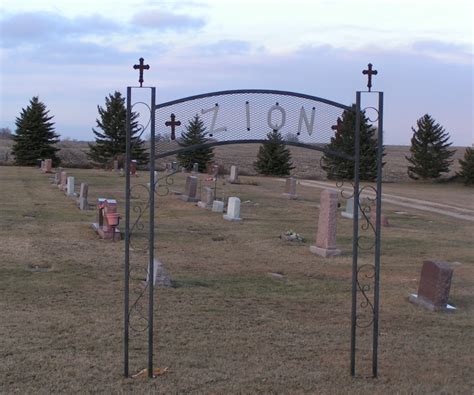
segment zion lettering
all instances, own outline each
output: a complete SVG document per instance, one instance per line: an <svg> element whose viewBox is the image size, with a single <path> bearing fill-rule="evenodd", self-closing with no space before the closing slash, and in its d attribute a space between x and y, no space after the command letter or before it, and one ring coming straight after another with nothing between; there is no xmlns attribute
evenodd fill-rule
<svg viewBox="0 0 474 395"><path fill-rule="evenodd" d="M278 131L286 125L287 113L283 106L282 106L277 103L268 109L266 119L266 124L270 129ZM314 130L315 113L316 111L315 107L312 107L311 112L307 112L303 105L300 109L299 114L297 130L297 135L300 135L303 131L303 129L311 136ZM201 110L201 114L203 115L211 113L209 132L210 137L217 133L224 132L228 130L227 126L219 124L219 112L221 108L217 102L213 107ZM249 101L246 101L243 109L245 113L246 127L247 131L250 131L252 127L252 113Z"/></svg>

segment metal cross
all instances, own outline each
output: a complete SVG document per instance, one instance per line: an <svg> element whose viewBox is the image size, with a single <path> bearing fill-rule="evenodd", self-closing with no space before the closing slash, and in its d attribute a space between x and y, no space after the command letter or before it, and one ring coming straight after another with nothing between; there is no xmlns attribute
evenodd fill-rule
<svg viewBox="0 0 474 395"><path fill-rule="evenodd" d="M143 76L143 71L145 70L149 70L150 68L150 66L148 65L144 65L144 58L140 58L139 60L139 64L138 65L134 65L133 67L136 71L138 68L139 72L139 80L140 86L141 88L144 81Z"/></svg>
<svg viewBox="0 0 474 395"><path fill-rule="evenodd" d="M181 122L179 121L175 121L175 114L172 113L170 117L171 119L171 121L167 121L165 122L165 126L170 126L171 128L171 140L175 140L175 126L180 126L181 124Z"/></svg>
<svg viewBox="0 0 474 395"><path fill-rule="evenodd" d="M342 121L340 117L339 118L338 116L336 125L331 126L331 129L336 131L339 132L341 131L342 123Z"/></svg>
<svg viewBox="0 0 474 395"><path fill-rule="evenodd" d="M368 83L367 85L369 93L371 91L372 83L372 75L376 75L378 74L377 70L372 70L372 66L373 66L370 62L368 65L368 70L363 70L362 72L364 75L368 75Z"/></svg>

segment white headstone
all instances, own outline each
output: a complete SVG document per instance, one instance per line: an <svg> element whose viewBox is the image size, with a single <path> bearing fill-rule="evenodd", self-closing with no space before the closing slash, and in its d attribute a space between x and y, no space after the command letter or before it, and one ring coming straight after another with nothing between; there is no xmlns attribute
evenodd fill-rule
<svg viewBox="0 0 474 395"><path fill-rule="evenodd" d="M70 176L68 177L67 178L67 196L71 196L69 197L75 196L74 190L75 188L75 181L74 177Z"/></svg>
<svg viewBox="0 0 474 395"><path fill-rule="evenodd" d="M238 170L237 166L233 165L232 164L230 171L230 175L228 179L229 182L232 183L239 183L238 176Z"/></svg>
<svg viewBox="0 0 474 395"><path fill-rule="evenodd" d="M227 214L223 215L224 220L235 221L239 221L241 220L240 215L240 199L237 197L229 197L228 201L227 210Z"/></svg>
<svg viewBox="0 0 474 395"><path fill-rule="evenodd" d="M212 206L212 212L216 212L221 213L224 211L224 202L222 201L214 200Z"/></svg>
<svg viewBox="0 0 474 395"><path fill-rule="evenodd" d="M78 199L78 203L80 210L88 210L89 207L88 202L88 184L86 183L81 183L79 201Z"/></svg>
<svg viewBox="0 0 474 395"><path fill-rule="evenodd" d="M347 198L345 211L340 214L345 218L353 219L354 217L354 198L352 197L348 199ZM359 220L362 216L359 208Z"/></svg>

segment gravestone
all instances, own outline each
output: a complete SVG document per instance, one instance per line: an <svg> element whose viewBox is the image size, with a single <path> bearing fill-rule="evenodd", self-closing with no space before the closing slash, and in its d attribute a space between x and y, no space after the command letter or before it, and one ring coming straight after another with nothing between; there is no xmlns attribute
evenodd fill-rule
<svg viewBox="0 0 474 395"><path fill-rule="evenodd" d="M167 271L160 260L154 259L154 263L153 284L154 287L173 287L173 283L172 280ZM149 280L149 274L147 271L146 281L145 279L146 284L148 284Z"/></svg>
<svg viewBox="0 0 474 395"><path fill-rule="evenodd" d="M223 213L224 209L224 202L222 201L214 200L212 206L212 212Z"/></svg>
<svg viewBox="0 0 474 395"><path fill-rule="evenodd" d="M66 190L67 182L67 172L63 171L62 171L60 175L60 182L59 186L58 186L61 191L65 191Z"/></svg>
<svg viewBox="0 0 474 395"><path fill-rule="evenodd" d="M131 160L130 165L130 175L133 176L137 176L137 161L135 160Z"/></svg>
<svg viewBox="0 0 474 395"><path fill-rule="evenodd" d="M121 235L120 230L116 227L118 227L120 217L117 211L117 202L115 199L111 199L99 198L98 201L96 215L96 222L92 224L92 227L96 232L102 239L115 241L121 239Z"/></svg>
<svg viewBox="0 0 474 395"><path fill-rule="evenodd" d="M89 209L88 198L88 184L86 183L81 183L80 190L80 194L77 203L80 210L87 210Z"/></svg>
<svg viewBox="0 0 474 395"><path fill-rule="evenodd" d="M230 171L230 175L228 179L228 182L232 184L237 184L239 183L238 174L238 168L236 165L232 165Z"/></svg>
<svg viewBox="0 0 474 395"><path fill-rule="evenodd" d="M289 199L297 199L296 188L296 181L297 181L295 177L291 177L286 179L285 187L285 191L283 194L283 196Z"/></svg>
<svg viewBox="0 0 474 395"><path fill-rule="evenodd" d="M223 217L225 220L232 221L239 221L241 220L240 215L240 199L237 197L229 197L228 201L227 210L227 214L224 214Z"/></svg>
<svg viewBox="0 0 474 395"><path fill-rule="evenodd" d="M373 209L371 212L370 220L374 228L376 227L377 215L376 211L376 207L373 207ZM384 227L389 227L390 225L388 218L382 213L381 214L381 226Z"/></svg>
<svg viewBox="0 0 474 395"><path fill-rule="evenodd" d="M74 197L75 195L75 178L71 176L70 176L68 177L67 178L67 182L66 195L70 197Z"/></svg>
<svg viewBox="0 0 474 395"><path fill-rule="evenodd" d="M113 163L113 171L115 172L119 172L119 162L118 160L114 160Z"/></svg>
<svg viewBox="0 0 474 395"><path fill-rule="evenodd" d="M61 171L59 170L55 172L53 182L54 185L59 185L60 181L60 175Z"/></svg>
<svg viewBox="0 0 474 395"><path fill-rule="evenodd" d="M214 200L214 189L208 186L204 187L201 195L201 201L198 202L198 207L208 209L212 208Z"/></svg>
<svg viewBox="0 0 474 395"><path fill-rule="evenodd" d="M419 305L431 311L446 311L454 309L452 306L448 305L448 299L452 280L453 270L449 263L445 262L428 260L423 262L418 290L418 294L414 294L410 295L409 300L414 303Z"/></svg>
<svg viewBox="0 0 474 395"><path fill-rule="evenodd" d="M336 225L338 202L338 192L330 190L322 190L320 197L320 208L317 233L316 238L316 242L314 246L310 246L310 251L315 254L325 257L341 255L341 250L336 248Z"/></svg>
<svg viewBox="0 0 474 395"><path fill-rule="evenodd" d="M346 200L346 206L345 211L341 212L341 215L345 218L353 219L354 217L354 198L352 197ZM362 215L359 207L359 219L363 218L362 217Z"/></svg>
<svg viewBox="0 0 474 395"><path fill-rule="evenodd" d="M46 159L43 164L43 165L42 169L44 173L53 173L52 168L52 159Z"/></svg>
<svg viewBox="0 0 474 395"><path fill-rule="evenodd" d="M193 166L192 173L198 173L199 171L199 165L198 163L194 163Z"/></svg>
<svg viewBox="0 0 474 395"><path fill-rule="evenodd" d="M199 200L196 196L197 190L197 177L193 176L188 176L186 180L185 189L184 194L179 196L181 199L187 202L196 202Z"/></svg>
<svg viewBox="0 0 474 395"><path fill-rule="evenodd" d="M43 160L41 160L40 164L40 168L42 172L44 172L45 166L45 161Z"/></svg>

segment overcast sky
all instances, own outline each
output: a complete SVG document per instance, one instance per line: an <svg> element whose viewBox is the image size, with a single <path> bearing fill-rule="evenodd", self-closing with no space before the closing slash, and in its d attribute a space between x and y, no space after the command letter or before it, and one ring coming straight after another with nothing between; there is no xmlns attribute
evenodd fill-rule
<svg viewBox="0 0 474 395"><path fill-rule="evenodd" d="M107 95L117 90L125 94L127 85L137 85L138 74L131 67L143 56L151 68L145 75L145 84L157 87L157 102L218 90L235 89L276 89L304 93L347 104L355 102L355 90L366 90L366 79L361 72L370 61L379 72L373 81L373 89L385 91L385 144L408 144L417 119L428 113L447 130L454 145L467 146L473 143L474 120L473 111L473 0L225 0L154 1L90 0L1 0L1 92L0 127L14 128L15 119L33 96L38 95L53 115L57 132L63 138L93 140L92 128L97 117L97 105L103 105Z"/></svg>

